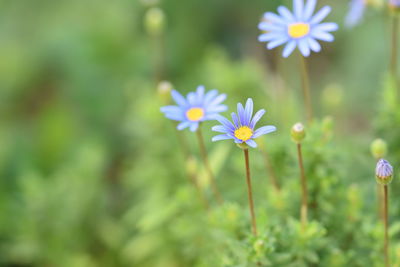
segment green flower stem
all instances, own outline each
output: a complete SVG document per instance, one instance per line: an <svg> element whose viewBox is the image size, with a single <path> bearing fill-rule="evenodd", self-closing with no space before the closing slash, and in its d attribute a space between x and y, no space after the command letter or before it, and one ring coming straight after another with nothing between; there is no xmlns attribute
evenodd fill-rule
<svg viewBox="0 0 400 267"><path fill-rule="evenodd" d="M270 159L268 152L266 151L264 147L260 147L260 150L264 158L265 167L266 167L271 183L275 189L275 190L279 192L280 190L280 188L277 177L274 170L272 165Z"/></svg>
<svg viewBox="0 0 400 267"><path fill-rule="evenodd" d="M197 180L197 176L193 173L188 170L187 166L186 166L185 170L188 178L196 189L198 193L200 200L206 209L210 208L209 207L209 204L202 191L202 190L199 185ZM184 158L185 163L188 164L190 160L190 155L186 139L182 132L181 132L177 130L176 131L177 136ZM174 122L173 125L176 130L176 128L176 126Z"/></svg>
<svg viewBox="0 0 400 267"><path fill-rule="evenodd" d="M312 120L313 116L313 112L311 99L310 88L309 77L307 65L306 60L301 54L299 54L300 58L300 64L301 74L303 93L304 99L304 103L307 114L307 121L310 123Z"/></svg>
<svg viewBox="0 0 400 267"><path fill-rule="evenodd" d="M255 236L257 236L257 230L256 219L255 215L253 199L251 181L250 171L249 162L249 155L248 150L246 147L244 150L243 148L245 161L246 173L246 179L248 190L248 198L252 223L252 231Z"/></svg>
<svg viewBox="0 0 400 267"><path fill-rule="evenodd" d="M196 130L199 145L200 151L204 166L208 174L210 181L211 187L216 198L216 199L220 204L224 202L219 191L210 165L209 162L203 136L202 134L200 124L197 131Z"/></svg>
<svg viewBox="0 0 400 267"><path fill-rule="evenodd" d="M398 33L399 29L398 27L399 21L398 23L398 18L395 14L392 19L392 29L391 48L391 61L390 65L391 73L394 79L396 79L397 75L397 66L398 46ZM396 86L397 84L397 79L396 81Z"/></svg>
<svg viewBox="0 0 400 267"><path fill-rule="evenodd" d="M301 217L301 221L303 228L307 225L307 221L308 201L307 197L308 193L307 186L307 182L304 169L302 153L302 148L301 143L298 143L297 146L298 157L300 172L301 183L302 191L302 201L300 213Z"/></svg>
<svg viewBox="0 0 400 267"><path fill-rule="evenodd" d="M388 185L383 185L384 195L384 230L385 228L384 235L384 252L385 262L385 266L388 267L390 266L389 251L389 246L388 227Z"/></svg>

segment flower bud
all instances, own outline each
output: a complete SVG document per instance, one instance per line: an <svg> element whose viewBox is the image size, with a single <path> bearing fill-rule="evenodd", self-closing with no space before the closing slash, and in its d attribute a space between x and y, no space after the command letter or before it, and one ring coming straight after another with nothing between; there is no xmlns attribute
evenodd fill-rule
<svg viewBox="0 0 400 267"><path fill-rule="evenodd" d="M370 149L371 153L375 159L379 159L385 157L387 153L387 145L385 141L381 139L375 139L371 144Z"/></svg>
<svg viewBox="0 0 400 267"><path fill-rule="evenodd" d="M173 85L168 81L161 81L158 85L157 87L157 91L160 98L164 104L168 104L170 102L171 96L171 92L173 88Z"/></svg>
<svg viewBox="0 0 400 267"><path fill-rule="evenodd" d="M384 160L385 159L380 159L377 164L376 167L376 182L382 185L387 185L392 181L393 177L393 168L388 161Z"/></svg>
<svg viewBox="0 0 400 267"><path fill-rule="evenodd" d="M149 35L156 36L160 35L164 29L165 25L165 14L160 8L154 7L148 10L145 15L144 22L146 30L147 31Z"/></svg>
<svg viewBox="0 0 400 267"><path fill-rule="evenodd" d="M292 139L294 142L299 144L300 143L304 140L305 136L305 129L303 124L301 123L297 123L292 127L291 131L291 135Z"/></svg>

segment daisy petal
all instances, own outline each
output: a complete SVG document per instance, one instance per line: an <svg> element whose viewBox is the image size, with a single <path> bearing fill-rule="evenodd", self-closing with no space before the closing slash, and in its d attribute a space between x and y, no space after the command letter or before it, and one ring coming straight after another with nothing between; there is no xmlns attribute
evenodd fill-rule
<svg viewBox="0 0 400 267"><path fill-rule="evenodd" d="M250 124L250 128L253 129L254 129L255 126L260 119L265 113L265 111L266 110L262 109L258 111L254 116Z"/></svg>
<svg viewBox="0 0 400 267"><path fill-rule="evenodd" d="M338 30L338 26L337 24L332 22L327 22L329 23L322 23L318 25L317 24L314 28L314 30L319 31L324 31L329 32Z"/></svg>
<svg viewBox="0 0 400 267"><path fill-rule="evenodd" d="M191 122L190 127L190 131L194 132L198 129L199 123L197 122Z"/></svg>
<svg viewBox="0 0 400 267"><path fill-rule="evenodd" d="M240 103L238 103L237 106L237 113L239 120L240 125L245 125L244 122L245 122L244 109L242 104Z"/></svg>
<svg viewBox="0 0 400 267"><path fill-rule="evenodd" d="M224 133L226 133L229 131L222 125L215 125L217 126L213 126L212 129L211 127L212 131Z"/></svg>
<svg viewBox="0 0 400 267"><path fill-rule="evenodd" d="M197 94L193 92L189 92L191 93L188 93L187 97L188 103L192 106L194 106L198 104L198 101Z"/></svg>
<svg viewBox="0 0 400 267"><path fill-rule="evenodd" d="M182 130L190 126L191 122L187 121L186 121L179 123L177 127L178 130Z"/></svg>
<svg viewBox="0 0 400 267"><path fill-rule="evenodd" d="M315 9L317 1L315 0L308 0L305 6L303 15L303 19L304 21L308 21L312 15Z"/></svg>
<svg viewBox="0 0 400 267"><path fill-rule="evenodd" d="M221 134L223 135L219 135L212 137L212 140L213 142L223 140L231 139L232 138L228 136L225 134Z"/></svg>
<svg viewBox="0 0 400 267"><path fill-rule="evenodd" d="M334 40L334 36L332 34L320 31L313 31L312 35L315 39L324 41L329 42L335 41Z"/></svg>
<svg viewBox="0 0 400 267"><path fill-rule="evenodd" d="M316 24L322 21L331 11L331 7L329 6L325 6L317 12L311 19L309 23L312 24Z"/></svg>
<svg viewBox="0 0 400 267"><path fill-rule="evenodd" d="M178 91L174 90L172 90L171 93L171 95L175 102L180 106L188 106L188 104L186 100Z"/></svg>
<svg viewBox="0 0 400 267"><path fill-rule="evenodd" d="M255 131L252 137L252 138L256 138L262 135L263 135L276 131L276 127L274 126L264 126L260 128Z"/></svg>
<svg viewBox="0 0 400 267"><path fill-rule="evenodd" d="M218 113L226 111L228 109L226 105L218 105L216 106L212 106L207 108L206 112L209 113Z"/></svg>
<svg viewBox="0 0 400 267"><path fill-rule="evenodd" d="M273 32L269 33L265 33L260 35L259 34L258 41L262 42L266 42L271 41L275 39L277 39L281 37L282 37L282 33L278 33Z"/></svg>
<svg viewBox="0 0 400 267"><path fill-rule="evenodd" d="M253 100L250 98L248 98L246 102L245 109L245 123L243 124L248 125L250 124L250 122L253 112Z"/></svg>
<svg viewBox="0 0 400 267"><path fill-rule="evenodd" d="M283 51L283 57L287 58L294 50L296 47L296 41L292 40L293 41L288 42Z"/></svg>
<svg viewBox="0 0 400 267"><path fill-rule="evenodd" d="M258 24L258 28L263 31L272 32L284 32L285 28L285 27L279 25L273 24L269 22L261 22Z"/></svg>
<svg viewBox="0 0 400 267"><path fill-rule="evenodd" d="M205 94L204 100L204 104L207 105L208 105L210 101L212 101L215 96L217 96L218 92L218 91L214 89L215 90L211 90Z"/></svg>
<svg viewBox="0 0 400 267"><path fill-rule="evenodd" d="M288 41L290 39L286 36L283 37L279 39L277 39L267 44L267 48L270 49L272 49L281 45Z"/></svg>
<svg viewBox="0 0 400 267"><path fill-rule="evenodd" d="M304 4L303 0L293 0L294 10L295 17L299 20L302 20L303 8L303 4Z"/></svg>
<svg viewBox="0 0 400 267"><path fill-rule="evenodd" d="M231 115L232 119L234 123L235 128L236 128L240 127L240 123L237 115L235 115L237 114L233 112Z"/></svg>
<svg viewBox="0 0 400 267"><path fill-rule="evenodd" d="M319 43L312 38L307 38L308 43L312 51L316 52L320 52L321 51L321 47Z"/></svg>
<svg viewBox="0 0 400 267"><path fill-rule="evenodd" d="M211 101L208 105L212 106L213 105L217 105L219 104L226 99L226 94L221 94L219 95Z"/></svg>
<svg viewBox="0 0 400 267"><path fill-rule="evenodd" d="M295 20L295 19L292 13L284 6L279 6L278 9L279 14L284 18L286 18L284 19L288 21L286 22L294 22Z"/></svg>
<svg viewBox="0 0 400 267"><path fill-rule="evenodd" d="M286 22L286 21L277 15L271 12L267 12L265 13L264 14L263 19L269 22L271 22L284 25L288 24Z"/></svg>
<svg viewBox="0 0 400 267"><path fill-rule="evenodd" d="M197 96L199 100L200 101L201 101L202 103L203 99L205 88L203 85L201 85L197 87Z"/></svg>
<svg viewBox="0 0 400 267"><path fill-rule="evenodd" d="M257 146L257 144L254 140L250 139L245 142L245 143L251 147L254 148L258 147Z"/></svg>
<svg viewBox="0 0 400 267"><path fill-rule="evenodd" d="M304 38L299 40L298 45L299 49L303 56L308 57L310 54L310 48L309 46L306 38Z"/></svg>
<svg viewBox="0 0 400 267"><path fill-rule="evenodd" d="M228 129L232 131L234 131L234 127L232 123L227 119L224 117L220 115L218 115L217 117L216 115L216 120L217 120L224 126Z"/></svg>

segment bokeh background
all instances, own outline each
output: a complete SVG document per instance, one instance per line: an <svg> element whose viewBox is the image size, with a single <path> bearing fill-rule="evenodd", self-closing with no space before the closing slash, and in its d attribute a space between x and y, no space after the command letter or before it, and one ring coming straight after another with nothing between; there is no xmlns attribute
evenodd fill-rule
<svg viewBox="0 0 400 267"><path fill-rule="evenodd" d="M322 52L311 56L308 61L316 120L305 146L305 159L312 194L311 199L317 208L311 212L313 224L305 238L298 230L298 208L300 196L295 146L290 139L290 128L295 122L304 120L298 59L296 53L287 59L281 59L281 48L270 52L257 39L259 32L257 25L265 11L274 11L281 3L291 7L291 1L186 0L95 0L6 0L0 2L0 266L250 266L380 266L381 225L377 217L373 159L369 152L369 143L376 137L388 138L392 161L398 158L398 114L385 108L385 74L389 63L390 41L389 14L383 9L368 9L362 23L351 29L344 28L343 22L348 9L348 1L319 0L319 6L330 4L333 9L327 20L339 23L340 30L334 33L336 40L332 43L324 43ZM188 131L182 132L192 156L188 162L184 157L173 124L165 118L158 108L169 103L169 95L159 83L168 80L181 94L191 91L201 84L228 94L227 104L232 111L238 103L252 96L256 109L266 108L267 113L260 124L276 124L278 131L260 140L264 148L250 151L257 212L262 236L259 241L251 238L242 152L231 141L211 143L213 121L205 123L203 130L218 184L226 202L221 207L213 201L199 156L195 136ZM274 192L264 167L266 150L282 188L281 193ZM187 176L188 172L196 175L211 206L206 212ZM396 239L399 225L392 229L394 261L398 245ZM395 217L398 201L393 193L391 212Z"/></svg>

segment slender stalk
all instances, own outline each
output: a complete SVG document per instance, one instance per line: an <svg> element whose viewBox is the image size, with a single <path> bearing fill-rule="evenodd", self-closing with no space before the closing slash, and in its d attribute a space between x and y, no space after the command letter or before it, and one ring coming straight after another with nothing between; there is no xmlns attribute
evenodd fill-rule
<svg viewBox="0 0 400 267"><path fill-rule="evenodd" d="M384 235L384 252L385 262L385 266L388 267L390 266L389 251L389 246L388 227L388 186L386 185L383 186L384 192L384 226L385 230Z"/></svg>
<svg viewBox="0 0 400 267"><path fill-rule="evenodd" d="M307 119L309 123L312 121L313 116L313 112L311 99L310 88L309 77L307 65L306 60L301 54L299 54L300 58L300 64L301 74L303 93L304 99L304 103L307 114Z"/></svg>
<svg viewBox="0 0 400 267"><path fill-rule="evenodd" d="M199 126L197 131L196 132L197 134L200 151L204 166L208 174L213 192L218 202L221 203L223 202L221 195L219 191L210 165L209 162L205 145L203 136L201 130L200 126Z"/></svg>
<svg viewBox="0 0 400 267"><path fill-rule="evenodd" d="M306 178L303 164L302 151L301 143L298 143L297 146L298 157L300 172L301 183L302 191L302 201L300 213L301 215L301 221L303 228L306 226L307 222L307 209L308 211L307 202L308 204L307 195L307 182Z"/></svg>
<svg viewBox="0 0 400 267"><path fill-rule="evenodd" d="M280 188L277 177L274 170L272 165L270 159L268 152L262 147L260 150L263 155L266 169L267 169L268 175L270 179L271 183L275 189L275 190L279 192L280 190Z"/></svg>
<svg viewBox="0 0 400 267"><path fill-rule="evenodd" d="M397 81L396 76L397 78L397 65L398 45L398 33L399 29L398 26L399 22L398 21L398 17L395 15L394 15L392 20L392 24L391 51L391 56L390 65L391 73L394 79L396 79L396 83L397 86Z"/></svg>
<svg viewBox="0 0 400 267"><path fill-rule="evenodd" d="M248 198L252 223L252 231L255 236L257 236L257 230L256 219L254 209L253 197L252 192L251 180L249 163L249 159L248 148L244 149L243 148L245 160L246 174L246 179L248 190Z"/></svg>
<svg viewBox="0 0 400 267"><path fill-rule="evenodd" d="M206 209L210 208L209 207L209 204L202 191L197 180L197 176L186 168L185 167L186 174L198 193L200 200ZM191 157L189 151L186 139L184 135L180 132L176 131L177 136L184 158L185 163L188 164L189 162ZM174 122L173 125L175 129L176 127L175 123Z"/></svg>

